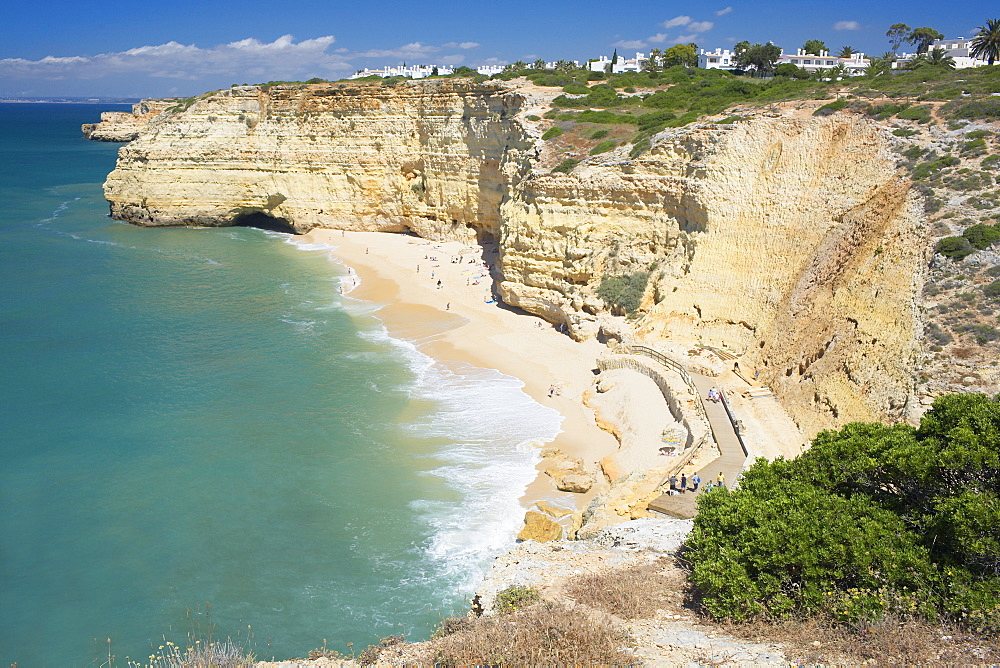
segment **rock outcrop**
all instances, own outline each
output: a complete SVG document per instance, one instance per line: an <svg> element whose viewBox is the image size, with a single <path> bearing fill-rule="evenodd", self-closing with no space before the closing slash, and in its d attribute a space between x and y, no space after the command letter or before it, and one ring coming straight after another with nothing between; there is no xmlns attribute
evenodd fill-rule
<svg viewBox="0 0 1000 668"><path fill-rule="evenodd" d="M100 122L92 124L82 124L81 129L85 138L96 141L121 142L130 142L137 138L140 132L155 118L178 101L173 99L145 99L133 106L131 112L102 112Z"/></svg>
<svg viewBox="0 0 1000 668"><path fill-rule="evenodd" d="M634 320L638 339L687 341L725 347L741 357L742 367L774 390L807 435L854 420L906 419L913 404L919 321L916 305L928 252L921 209L906 177L898 172L887 132L869 120L848 115L803 119L759 117L732 125L703 125L667 131L653 138L652 149L632 160L623 148L588 160L569 174L552 174L536 169L538 127L523 117L524 98L512 84L439 79L388 86L368 82L235 88L199 98L187 109L162 116L124 148L104 187L114 217L143 225L233 225L264 218L302 233L314 227L412 232L429 238L498 239L501 299L563 326L577 339L597 335L605 305L596 295L603 276L645 275L646 288Z"/></svg>
<svg viewBox="0 0 1000 668"><path fill-rule="evenodd" d="M114 217L142 225L234 225L251 216L266 216L299 233L318 226L371 231L414 232L424 237L474 239L500 231L499 204L526 165L523 154L532 146L514 118L522 98L492 81L479 84L466 80L439 80L386 86L371 82L263 87L236 87L198 100L168 123L156 125L120 151L117 167L109 176L104 189Z"/></svg>

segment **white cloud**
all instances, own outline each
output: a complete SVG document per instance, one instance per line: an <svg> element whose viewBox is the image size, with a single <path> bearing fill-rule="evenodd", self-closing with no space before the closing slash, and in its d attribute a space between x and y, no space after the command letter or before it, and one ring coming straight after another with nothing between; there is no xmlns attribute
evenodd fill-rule
<svg viewBox="0 0 1000 668"><path fill-rule="evenodd" d="M705 21L700 22L693 22L687 25L686 29L694 33L700 33L705 32L711 30L714 26L714 22Z"/></svg>
<svg viewBox="0 0 1000 668"><path fill-rule="evenodd" d="M842 20L844 21L839 21L834 24L833 28L838 31L845 30L860 30L861 26L858 21L848 20Z"/></svg>
<svg viewBox="0 0 1000 668"><path fill-rule="evenodd" d="M86 88L94 88L93 80L105 79L110 82L172 79L182 81L201 81L204 87L215 87L241 81L294 80L318 76L326 78L344 75L360 68L353 60L376 59L375 65L398 62L455 65L465 62L464 51L481 46L475 41L456 41L438 45L414 42L394 48L368 50L360 52L331 48L336 41L332 35L297 41L292 35L283 35L270 43L251 38L205 48L173 41L162 44L141 46L121 51L94 55L57 57L49 56L36 60L17 58L0 59L0 80L41 81L90 81Z"/></svg>
<svg viewBox="0 0 1000 668"><path fill-rule="evenodd" d="M692 19L688 16L681 15L663 22L661 25L666 28L669 28L686 25L690 23Z"/></svg>
<svg viewBox="0 0 1000 668"><path fill-rule="evenodd" d="M343 57L327 54L327 49L336 39L331 35L296 43L291 35L285 35L268 44L252 38L206 48L172 42L138 47L124 51L99 54L93 56L47 57L34 61L16 58L0 60L0 78L56 80L69 79L95 79L128 75L144 75L149 77L194 80L215 75L237 78L259 72L276 79L308 74L313 75L350 67Z"/></svg>
<svg viewBox="0 0 1000 668"><path fill-rule="evenodd" d="M671 42L676 44L683 43L689 43L693 42L698 38L698 34L690 34L686 35L680 35Z"/></svg>
<svg viewBox="0 0 1000 668"><path fill-rule="evenodd" d="M653 43L663 43L668 39L668 35L664 33L658 33L647 38L646 41Z"/></svg>
<svg viewBox="0 0 1000 668"><path fill-rule="evenodd" d="M733 7L732 6L728 6L720 10L715 11L715 15L718 16L722 16L727 14L733 11Z"/></svg>
<svg viewBox="0 0 1000 668"><path fill-rule="evenodd" d="M619 40L619 41L612 43L611 46L620 48L629 49L635 49L644 48L647 44L642 40Z"/></svg>

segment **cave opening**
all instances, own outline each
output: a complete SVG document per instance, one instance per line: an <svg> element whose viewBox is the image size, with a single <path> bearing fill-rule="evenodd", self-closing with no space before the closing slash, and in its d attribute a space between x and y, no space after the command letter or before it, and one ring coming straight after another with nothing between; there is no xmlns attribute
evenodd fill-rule
<svg viewBox="0 0 1000 668"><path fill-rule="evenodd" d="M295 233L295 231L286 219L273 216L261 211L256 211L239 215L233 222L233 226L244 227L248 227L276 232L287 233Z"/></svg>

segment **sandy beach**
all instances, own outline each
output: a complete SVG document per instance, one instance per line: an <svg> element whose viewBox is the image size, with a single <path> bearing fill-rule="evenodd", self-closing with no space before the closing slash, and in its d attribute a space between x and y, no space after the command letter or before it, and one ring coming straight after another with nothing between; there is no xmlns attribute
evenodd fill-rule
<svg viewBox="0 0 1000 668"><path fill-rule="evenodd" d="M413 341L422 352L443 363L460 362L497 370L524 382L524 391L541 404L552 407L563 416L562 431L548 447L557 447L569 457L580 457L589 466L619 447L616 438L597 427L592 411L583 404L583 393L593 386L596 359L606 348L596 341L576 342L542 319L494 302L491 293L493 282L488 267L495 264L496 248L451 241L436 241L400 234L316 230L297 238L302 243L324 243L337 248L332 254L357 273L360 282L350 295L381 306L377 314L392 336ZM559 492L550 478L541 472L521 501L526 506L542 498L560 497L578 504L590 496Z"/></svg>

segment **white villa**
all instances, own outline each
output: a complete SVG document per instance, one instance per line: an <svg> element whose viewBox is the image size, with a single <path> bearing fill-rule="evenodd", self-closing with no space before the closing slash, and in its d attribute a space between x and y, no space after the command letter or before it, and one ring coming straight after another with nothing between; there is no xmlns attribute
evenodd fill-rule
<svg viewBox="0 0 1000 668"><path fill-rule="evenodd" d="M955 60L955 69L961 69L986 66L988 64L986 60L972 57L970 53L972 39L961 37L955 39L945 40L935 40L927 50L942 49ZM894 68L898 68L914 59L918 55L915 53L902 53L893 65Z"/></svg>
<svg viewBox="0 0 1000 668"><path fill-rule="evenodd" d="M735 69L735 53L727 49L723 50L718 48L711 52L701 49L699 50L697 67L704 69Z"/></svg>
<svg viewBox="0 0 1000 668"><path fill-rule="evenodd" d="M811 73L816 71L841 65L845 66L850 76L857 76L865 73L870 65L870 60L866 58L864 53L860 52L854 53L849 57L845 58L830 56L829 51L821 51L821 55L806 54L802 49L798 49L795 55L783 53L776 64L790 63Z"/></svg>
<svg viewBox="0 0 1000 668"><path fill-rule="evenodd" d="M830 55L828 51L822 51L820 55L808 54L799 48L795 54L782 53L776 64L790 63L811 73L821 69L831 68L838 65L844 65L851 76L865 73L871 61L862 53L856 53L847 58L840 58ZM713 51L700 50L698 57L698 67L705 69L735 69L736 53L730 50L717 48Z"/></svg>
<svg viewBox="0 0 1000 668"><path fill-rule="evenodd" d="M588 69L595 72L607 72L606 68L610 67L612 73L635 72L641 72L643 66L648 60L648 55L636 52L635 58L630 59L628 58L619 57L615 63L610 59L603 55L599 59L590 61L586 64Z"/></svg>

